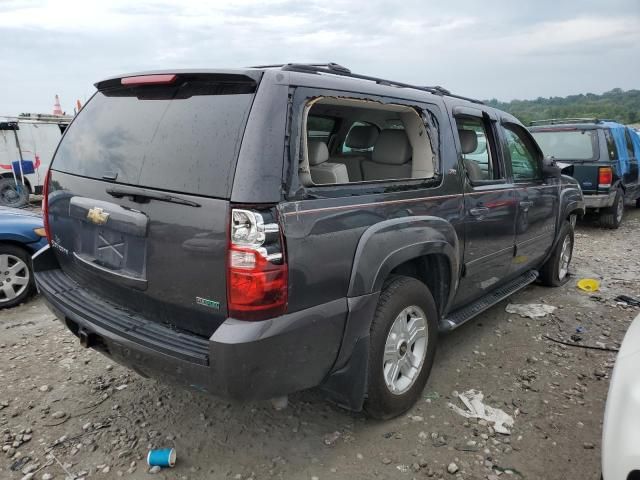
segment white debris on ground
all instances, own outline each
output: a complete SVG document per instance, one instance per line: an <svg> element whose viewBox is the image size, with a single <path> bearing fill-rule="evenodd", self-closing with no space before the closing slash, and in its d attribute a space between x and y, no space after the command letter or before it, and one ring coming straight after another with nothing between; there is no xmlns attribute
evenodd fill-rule
<svg viewBox="0 0 640 480"><path fill-rule="evenodd" d="M493 424L493 429L498 433L510 435L510 429L514 424L514 418L502 410L484 404L483 401L484 396L482 392L471 389L463 393L458 394L458 397L468 410L465 410L449 402L448 406L457 413L467 418L474 418L481 419Z"/></svg>
<svg viewBox="0 0 640 480"><path fill-rule="evenodd" d="M544 304L508 304L506 308L507 313L517 314L524 318L532 318L532 319L545 317L556 310L555 306Z"/></svg>

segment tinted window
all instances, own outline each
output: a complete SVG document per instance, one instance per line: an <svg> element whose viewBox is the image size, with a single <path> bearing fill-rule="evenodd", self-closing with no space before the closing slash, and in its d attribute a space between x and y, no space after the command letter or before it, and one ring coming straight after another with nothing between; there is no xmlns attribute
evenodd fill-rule
<svg viewBox="0 0 640 480"><path fill-rule="evenodd" d="M497 155L494 154L490 144L491 134L490 130L482 119L477 117L456 117L458 133L462 144L463 142L462 136L471 137L475 136L475 150L469 153L462 153L465 170L469 178L473 182L500 179L502 177L497 159Z"/></svg>
<svg viewBox="0 0 640 480"><path fill-rule="evenodd" d="M558 160L591 160L596 158L598 149L597 134L597 130L547 130L532 132L532 135L535 139L543 152L547 156L551 156Z"/></svg>
<svg viewBox="0 0 640 480"><path fill-rule="evenodd" d="M628 154L628 158L634 158L635 156L633 148L633 146L629 131L627 128L625 131L626 145Z"/></svg>
<svg viewBox="0 0 640 480"><path fill-rule="evenodd" d="M326 143L328 143L329 138L335 127L336 121L334 118L309 115L307 121L307 134L309 139L317 140L321 140Z"/></svg>
<svg viewBox="0 0 640 480"><path fill-rule="evenodd" d="M225 198L229 197L239 148L253 97L253 93L225 94L225 89L218 87L215 94L201 94L208 91L207 86L199 85L197 91L190 91L188 87L175 87L168 95L156 89L149 97L132 95L131 89L113 89L106 92L98 92L87 104L70 127L57 152L53 165L54 169L86 177L99 179L106 175L117 175L115 182L186 193Z"/></svg>
<svg viewBox="0 0 640 480"><path fill-rule="evenodd" d="M541 172L538 160L538 153L530 139L521 128L515 125L505 125L504 128L506 142L511 164L513 177L515 181L536 179L541 178Z"/></svg>
<svg viewBox="0 0 640 480"><path fill-rule="evenodd" d="M615 160L618 158L617 147L614 139L610 129L606 128L608 129L603 129L606 141L608 154L610 160Z"/></svg>

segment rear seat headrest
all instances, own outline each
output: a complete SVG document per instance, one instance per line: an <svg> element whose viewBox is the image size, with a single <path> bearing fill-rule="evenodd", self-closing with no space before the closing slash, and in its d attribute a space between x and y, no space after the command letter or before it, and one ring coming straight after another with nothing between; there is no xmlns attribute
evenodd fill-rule
<svg viewBox="0 0 640 480"><path fill-rule="evenodd" d="M478 145L478 141L476 132L472 130L464 129L458 129L459 136L461 145L462 154L469 154L473 152L477 149Z"/></svg>
<svg viewBox="0 0 640 480"><path fill-rule="evenodd" d="M327 145L323 141L317 140L308 140L308 153L309 165L312 166L318 165L328 161L329 157L329 153Z"/></svg>
<svg viewBox="0 0 640 480"><path fill-rule="evenodd" d="M374 162L385 164L400 165L405 163L412 157L412 149L406 134L404 130L398 129L387 129L380 132L374 147L372 158Z"/></svg>
<svg viewBox="0 0 640 480"><path fill-rule="evenodd" d="M372 125L361 125L357 126L353 126L350 130L345 141L345 146L354 149L362 150L367 149L373 146L379 134L378 128Z"/></svg>

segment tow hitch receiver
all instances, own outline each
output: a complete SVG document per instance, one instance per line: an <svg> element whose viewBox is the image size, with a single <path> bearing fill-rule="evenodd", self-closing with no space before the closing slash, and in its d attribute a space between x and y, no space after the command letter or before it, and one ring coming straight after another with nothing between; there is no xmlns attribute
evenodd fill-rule
<svg viewBox="0 0 640 480"><path fill-rule="evenodd" d="M83 347L88 348L92 347L95 343L95 335L91 333L84 329L80 329L78 333L78 338L79 336L80 343Z"/></svg>

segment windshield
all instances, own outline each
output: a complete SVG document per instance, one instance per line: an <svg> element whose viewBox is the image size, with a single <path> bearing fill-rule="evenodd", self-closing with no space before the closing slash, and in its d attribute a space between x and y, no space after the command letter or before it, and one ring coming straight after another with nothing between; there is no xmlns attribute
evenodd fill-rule
<svg viewBox="0 0 640 480"><path fill-rule="evenodd" d="M251 87L247 93L218 85L192 82L165 92L157 88L132 93L131 89L113 89L96 93L69 128L60 145L53 164L55 170L96 179L106 179L113 182L191 194L223 198L229 198L238 153L248 115L254 95Z"/></svg>
<svg viewBox="0 0 640 480"><path fill-rule="evenodd" d="M549 156L553 157L557 160L596 160L598 150L597 135L597 130L545 130L531 132L533 136L539 145L545 156Z"/></svg>

